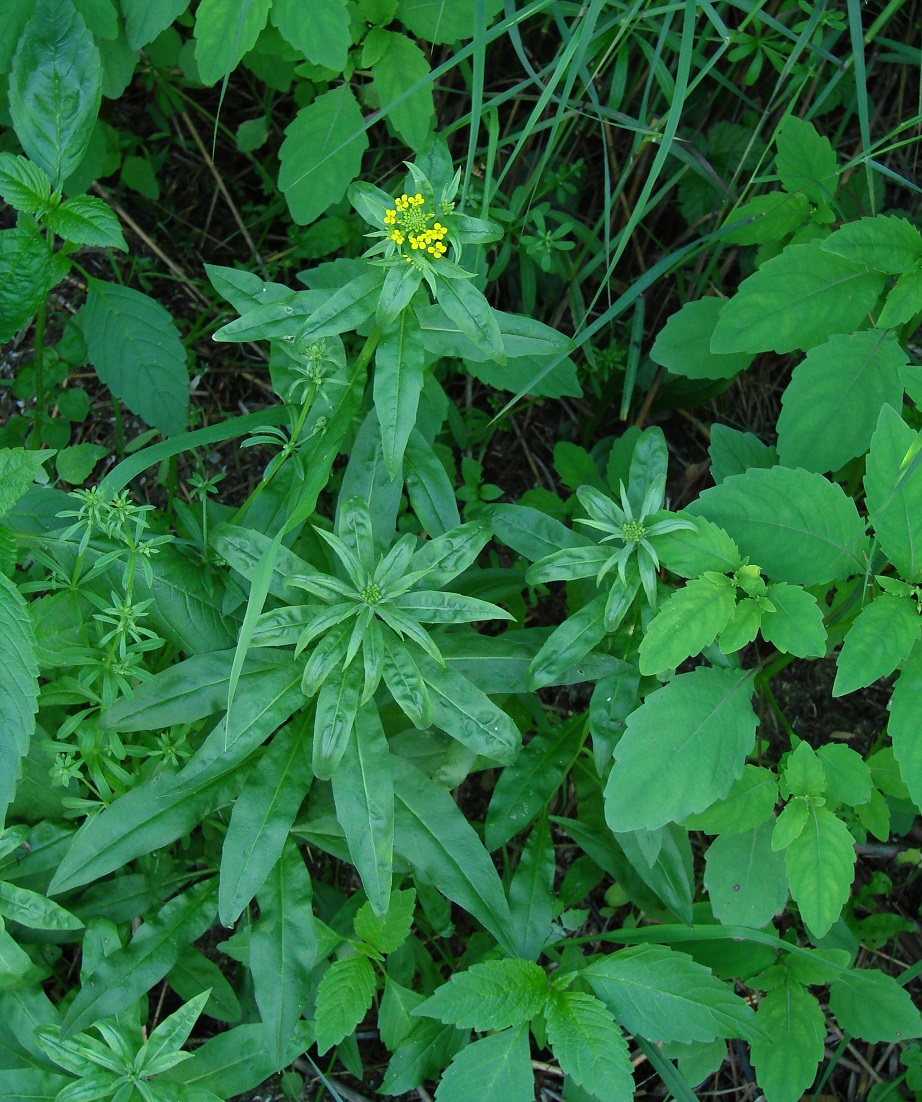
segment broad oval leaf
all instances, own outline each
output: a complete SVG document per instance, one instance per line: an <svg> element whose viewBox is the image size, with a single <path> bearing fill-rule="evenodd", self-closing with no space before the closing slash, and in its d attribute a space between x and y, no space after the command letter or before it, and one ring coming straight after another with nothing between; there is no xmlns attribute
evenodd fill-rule
<svg viewBox="0 0 922 1102"><path fill-rule="evenodd" d="M751 674L745 671L700 667L650 694L641 706L628 717L625 732L615 749L616 759L605 788L605 820L615 833L657 828L703 810L729 793L734 781L742 775L746 757L753 747L757 718L751 706Z"/></svg>
<svg viewBox="0 0 922 1102"><path fill-rule="evenodd" d="M507 1029L469 1044L456 1056L444 1073L435 1094L436 1102L470 1102L473 1089L479 1102L532 1102L534 1095L534 1075L531 1065L528 1029L524 1024L516 1028Z"/></svg>
<svg viewBox="0 0 922 1102"><path fill-rule="evenodd" d="M268 18L271 0L202 0L197 9L195 27L195 57L202 82L206 85L214 84L234 70L241 59L254 45Z"/></svg>
<svg viewBox="0 0 922 1102"><path fill-rule="evenodd" d="M189 384L185 351L172 318L162 306L145 294L127 287L91 279L82 317L89 358L101 380L136 414L166 435L182 433L186 427L189 401Z"/></svg>
<svg viewBox="0 0 922 1102"><path fill-rule="evenodd" d="M880 677L889 675L908 656L920 636L920 620L915 603L909 598L882 593L863 609L849 629L837 660L837 672L832 691L832 696L837 697L870 685Z"/></svg>
<svg viewBox="0 0 922 1102"><path fill-rule="evenodd" d="M916 807L922 807L922 741L919 737L919 702L922 698L922 643L917 642L906 663L893 691L888 729L892 743L894 756L899 766L899 773ZM878 787L883 787L875 776Z"/></svg>
<svg viewBox="0 0 922 1102"><path fill-rule="evenodd" d="M741 552L776 580L808 586L827 583L863 571L867 544L863 522L852 499L838 485L815 473L779 467L753 468L742 474L727 477L720 485L704 491L687 509L690 514L707 518L726 530L739 546Z"/></svg>
<svg viewBox="0 0 922 1102"><path fill-rule="evenodd" d="M712 842L707 851L704 881L715 917L723 924L748 926L758 929L768 924L774 916L783 911L788 897L788 885L783 854L771 849L773 823L769 820L743 833L721 835Z"/></svg>
<svg viewBox="0 0 922 1102"><path fill-rule="evenodd" d="M756 1069L759 1084L773 1102L799 1102L814 1081L818 1065L823 1056L826 1025L823 1013L816 999L797 982L788 982L766 994L758 1006L757 1022L766 1032L766 1036L754 1038L751 1049L752 1061Z"/></svg>
<svg viewBox="0 0 922 1102"><path fill-rule="evenodd" d="M922 435L908 427L894 408L885 405L880 411L879 419L871 443L864 482L869 517L882 549L905 581L916 582L922 580Z"/></svg>
<svg viewBox="0 0 922 1102"><path fill-rule="evenodd" d="M801 832L785 850L785 864L792 896L797 903L804 922L815 937L823 937L837 919L848 896L854 874L855 861L854 840L845 824L830 811L807 800L807 820Z"/></svg>
<svg viewBox="0 0 922 1102"><path fill-rule="evenodd" d="M735 603L735 591L727 580L722 584L706 578L695 578L671 595L649 624L639 649L641 674L648 675L679 666L685 659L698 654L722 632L732 615Z"/></svg>
<svg viewBox="0 0 922 1102"><path fill-rule="evenodd" d="M922 1016L906 989L893 977L875 969L844 969L830 985L829 995L830 1007L843 1030L872 1043L897 1043L922 1036Z"/></svg>

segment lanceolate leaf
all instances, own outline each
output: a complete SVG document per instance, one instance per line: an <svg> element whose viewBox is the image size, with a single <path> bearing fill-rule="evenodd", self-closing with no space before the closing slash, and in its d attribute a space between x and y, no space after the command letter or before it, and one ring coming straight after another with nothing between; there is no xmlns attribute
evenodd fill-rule
<svg viewBox="0 0 922 1102"><path fill-rule="evenodd" d="M553 727L550 732L537 735L523 748L514 761L503 770L492 795L485 825L485 840L488 850L496 849L525 828L541 813L572 764L585 736L585 716L577 716Z"/></svg>
<svg viewBox="0 0 922 1102"><path fill-rule="evenodd" d="M481 922L508 953L515 955L517 938L513 930L509 907L494 865L476 834L446 790L432 781L407 761L394 756L395 814L395 850L448 898L460 905Z"/></svg>
<svg viewBox="0 0 922 1102"><path fill-rule="evenodd" d="M0 828L3 822L6 811L13 798L22 760L28 755L31 739L34 731L39 689L38 678L39 670L35 655L35 638L27 605L19 590L0 572L0 667L3 671L0 681Z"/></svg>
<svg viewBox="0 0 922 1102"><path fill-rule="evenodd" d="M839 486L818 474L776 466L762 469L752 468L745 473L728 477L720 485L707 490L687 508L687 512L705 517L724 528L736 541L742 553L776 580L810 586L850 576L863 570L867 542L862 521L853 500Z"/></svg>
<svg viewBox="0 0 922 1102"><path fill-rule="evenodd" d="M509 900L513 926L517 933L519 955L526 960L536 960L544 946L550 933L554 904L555 851L551 838L547 816L543 814L528 836L509 886Z"/></svg>
<svg viewBox="0 0 922 1102"><path fill-rule="evenodd" d="M295 1026L301 1016L313 988L311 972L317 961L318 948L311 903L311 882L301 854L293 841L288 840L280 857L271 870L258 894L260 916L251 933L249 947L249 961L254 983L256 999L265 1028L268 1046L275 1069L286 1064L286 1053Z"/></svg>
<svg viewBox="0 0 922 1102"><path fill-rule="evenodd" d="M758 1081L769 1102L798 1102L814 1081L819 1061L823 1057L826 1026L823 1013L816 999L799 984L791 981L769 992L759 1004L757 1022L766 1031L767 1036L754 1038L751 1049L751 1058L756 1069Z"/></svg>
<svg viewBox="0 0 922 1102"><path fill-rule="evenodd" d="M610 828L617 833L641 829L654 829L702 810L727 794L743 768L754 741L757 718L751 707L752 684L748 672L700 667L689 674L683 674L648 696L641 707L628 716L626 730L615 749L616 759L605 789L605 816ZM655 790L656 800L648 797Z"/></svg>
<svg viewBox="0 0 922 1102"><path fill-rule="evenodd" d="M651 1041L710 1041L717 1037L740 1037L749 1039L759 1034L752 1009L709 971L686 955L661 946L649 945L620 950L588 966L581 973L589 982L596 994L625 1028Z"/></svg>
<svg viewBox="0 0 922 1102"><path fill-rule="evenodd" d="M438 285L438 302L449 316L480 351L501 365L507 358L497 320L482 293L476 289L469 279L440 279Z"/></svg>
<svg viewBox="0 0 922 1102"><path fill-rule="evenodd" d="M333 792L338 820L344 832L352 859L375 913L381 915L387 911L391 888L394 840L394 800L391 761L388 745L376 706L370 703L360 708L356 716L353 736L348 740L345 752L332 778Z"/></svg>
<svg viewBox="0 0 922 1102"><path fill-rule="evenodd" d="M279 731L246 782L235 803L222 850L219 898L219 912L222 924L231 927L280 859L291 826L310 785L310 725L302 718L289 723Z"/></svg>
<svg viewBox="0 0 922 1102"><path fill-rule="evenodd" d="M566 1074L595 1097L613 1102L630 1102L634 1095L633 1071L625 1039L607 1007L593 995L583 992L554 990L549 996L545 1012L548 1040L555 1057Z"/></svg>
<svg viewBox="0 0 922 1102"><path fill-rule="evenodd" d="M576 613L567 618L553 632L534 659L531 665L531 687L536 688L554 684L566 670L577 665L606 636L605 615L607 594L602 594L592 600Z"/></svg>
<svg viewBox="0 0 922 1102"><path fill-rule="evenodd" d="M99 1019L124 1010L162 979L183 953L187 945L194 941L209 928L216 916L216 882L208 880L172 899L155 915L144 922L127 946L105 957L92 975L91 983L82 988L68 1010L62 1032L65 1037L85 1028Z"/></svg>
<svg viewBox="0 0 922 1102"><path fill-rule="evenodd" d="M845 824L831 812L808 801L808 818L802 831L786 849L785 864L792 896L798 904L803 920L815 937L823 937L838 917L847 898L854 874L855 857L854 840Z"/></svg>
<svg viewBox="0 0 922 1102"><path fill-rule="evenodd" d="M375 355L374 401L381 427L381 437L386 467L392 478L397 475L410 434L415 426L419 399L424 380L424 351L418 322L413 310L405 309L382 336Z"/></svg>
<svg viewBox="0 0 922 1102"><path fill-rule="evenodd" d="M167 311L147 295L127 287L91 279L83 315L83 325L89 358L101 380L134 412L166 435L180 433L186 428L189 388L185 351L172 319Z"/></svg>
<svg viewBox="0 0 922 1102"><path fill-rule="evenodd" d="M16 134L29 157L48 173L53 187L58 188L81 161L93 130L101 98L102 72L99 51L83 19L70 0L38 0L19 42L13 62L9 88L9 106Z"/></svg>

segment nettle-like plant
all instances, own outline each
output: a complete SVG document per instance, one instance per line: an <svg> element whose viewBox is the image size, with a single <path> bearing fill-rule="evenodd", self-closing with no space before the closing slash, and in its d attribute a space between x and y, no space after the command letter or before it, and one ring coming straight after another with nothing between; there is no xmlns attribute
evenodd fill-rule
<svg viewBox="0 0 922 1102"><path fill-rule="evenodd" d="M370 1012L389 1059L379 1091L397 1096L438 1078L437 1102L526 1102L534 1096L534 1053L556 1061L566 1098L628 1101L643 1063L679 1098L722 1066L729 1038L744 1043L767 1102L795 1102L815 1082L830 1019L843 1035L899 1046L908 1073L918 1068L922 1018L905 988L921 969L894 978L865 957L898 927L863 917L876 885L854 888L857 848L907 832L922 801L918 708L922 683L922 392L909 341L922 317L922 233L905 217L879 213L855 220L838 200L843 176L831 147L808 123L788 117L777 132L777 189L746 199L710 244L758 248L736 293L688 301L657 334L649 356L668 375L722 386L764 353L803 353L785 390L776 447L721 424L710 427L711 487L692 500L667 500L669 448L661 427L633 428L589 454L571 443L554 455L569 501L547 490L508 503L470 455L456 494L442 435L462 421L448 396L459 377L541 397L579 394L572 339L533 318L494 309L487 277L509 261L496 224L465 211L459 175L400 67L419 51L390 21L439 33L423 4L343 5L323 3L323 53L349 81L358 56L418 158L385 189L358 182L347 193L372 242L365 254L310 267L297 290L234 267L207 266L212 286L238 314L214 334L221 343L265 342L277 407L187 433L175 355L152 390L173 412L157 426L175 435L120 462L95 489L68 494L47 484L43 452L0 450L0 811L0 1093L5 1097L210 1102L244 1092L313 1051L363 1075L357 1035ZM25 26L11 69L13 122L29 158L0 153L0 191L20 212L0 251L36 261L15 324L38 312L76 245L121 246L109 208L62 197L66 175L90 139L100 84L93 38L68 0L43 0ZM293 211L306 222L345 194L364 150L354 95L345 82L302 107L282 145L282 183ZM894 678L887 730L863 748L804 740L773 693L773 680L791 661L827 661L837 647L834 696ZM200 468L169 517L133 503L127 485L147 468L234 439L273 451L251 494L236 509L209 499L220 475ZM300 8L278 1L256 5L242 38L224 38L230 8L205 1L195 11L196 59L206 81L225 77L271 21L280 66L295 38L320 83ZM89 349L116 330L167 340L125 288L92 282L81 322ZM33 78L67 77L66 58L83 81L50 130ZM125 5L126 34L139 43L160 20ZM560 250L541 213L534 256ZM560 879L555 846L567 838L578 852ZM183 1049L201 1019L210 1021L204 1043ZM557 583L552 624L542 599Z"/></svg>

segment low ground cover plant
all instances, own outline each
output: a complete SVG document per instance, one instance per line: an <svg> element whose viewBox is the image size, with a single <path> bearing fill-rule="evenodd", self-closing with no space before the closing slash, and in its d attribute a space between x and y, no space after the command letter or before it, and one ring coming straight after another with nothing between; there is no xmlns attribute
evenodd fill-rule
<svg viewBox="0 0 922 1102"><path fill-rule="evenodd" d="M916 1005L922 784L922 375L915 338L922 315L922 236L911 166L919 124L913 4L895 0L873 17L854 3L591 3L382 0L288 1L14 0L0 30L0 277L4 398L0 469L0 1096L11 1099L224 1102L260 1088L295 1098L392 1096L452 1102L711 1097L915 1099L922 1095L922 1018ZM191 156L212 187L210 208L186 218L178 170ZM177 246L142 221L152 210L175 227ZM231 246L210 234L219 201ZM242 185L221 167L240 157Z"/></svg>

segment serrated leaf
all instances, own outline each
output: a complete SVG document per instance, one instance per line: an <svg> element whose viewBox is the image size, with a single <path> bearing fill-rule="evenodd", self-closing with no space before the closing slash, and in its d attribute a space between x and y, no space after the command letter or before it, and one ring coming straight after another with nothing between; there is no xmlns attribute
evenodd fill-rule
<svg viewBox="0 0 922 1102"><path fill-rule="evenodd" d="M430 68L425 55L418 45L405 35L379 29L376 34L384 37L383 51L372 66L372 80L379 97L382 111L400 138L415 151L419 151L428 137L434 115L432 87L422 86L398 104L393 104L413 85L427 76Z"/></svg>
<svg viewBox="0 0 922 1102"><path fill-rule="evenodd" d="M731 475L742 474L751 468L770 468L778 462L778 456L775 448L765 444L754 434L733 429L726 425L712 424L708 451L711 459L711 473L715 483L719 485Z"/></svg>
<svg viewBox="0 0 922 1102"><path fill-rule="evenodd" d="M827 633L823 621L823 613L815 597L799 586L779 583L769 586L767 597L773 606L773 610L763 610L760 621L760 630L764 639L772 644L779 650L801 658L825 656Z"/></svg>
<svg viewBox="0 0 922 1102"><path fill-rule="evenodd" d="M680 519L691 520L695 527L691 529L683 528L664 533L656 538L656 551L661 563L670 571L686 578L695 577L708 571L723 573L733 573L742 565L739 550L733 540L723 529L701 517L691 518L679 512Z"/></svg>
<svg viewBox="0 0 922 1102"><path fill-rule="evenodd" d="M364 903L359 909L355 917L354 926L357 935L379 952L385 954L393 952L405 942L411 930L416 900L415 889L392 891L385 914L377 915L369 902Z"/></svg>
<svg viewBox="0 0 922 1102"><path fill-rule="evenodd" d="M540 1015L548 990L547 978L543 969L533 962L521 960L503 959L483 962L453 976L412 1013L418 1017L433 1017L447 1024L484 1031L501 1029L527 1022Z"/></svg>
<svg viewBox="0 0 922 1102"><path fill-rule="evenodd" d="M186 428L189 399L189 385L185 351L172 318L164 308L145 294L127 287L91 279L83 315L83 326L89 358L101 380L134 412L166 435L178 434Z"/></svg>
<svg viewBox="0 0 922 1102"><path fill-rule="evenodd" d="M345 68L351 43L349 13L344 0L323 0L307 5L299 0L272 0L271 19L285 40L297 49L308 61L339 73Z"/></svg>
<svg viewBox="0 0 922 1102"><path fill-rule="evenodd" d="M347 83L338 88L319 96L307 108L302 108L287 129L280 151L281 167L278 185L284 193L293 218L302 225L312 222L332 204L343 197L349 184L360 173L362 156L368 146L361 111Z"/></svg>
<svg viewBox="0 0 922 1102"><path fill-rule="evenodd" d="M480 840L447 791L405 760L393 757L395 792L395 850L450 900L456 902L481 922L507 952L515 954L517 938L514 934L508 904L495 868Z"/></svg>
<svg viewBox="0 0 922 1102"><path fill-rule="evenodd" d="M687 658L698 654L713 641L727 625L735 605L735 591L729 583L721 585L707 578L695 578L674 593L663 605L648 626L639 649L641 674L648 675L677 667Z"/></svg>
<svg viewBox="0 0 922 1102"><path fill-rule="evenodd" d="M0 828L14 795L22 760L28 755L32 736L34 732L39 690L35 637L27 605L20 592L5 575L0 574L0 669L4 670L0 682Z"/></svg>
<svg viewBox="0 0 922 1102"><path fill-rule="evenodd" d="M335 961L324 975L317 989L316 1014L316 1040L318 1052L322 1055L354 1031L371 1006L376 986L374 969L366 956L357 955Z"/></svg>
<svg viewBox="0 0 922 1102"><path fill-rule="evenodd" d="M772 849L771 843L773 823L769 820L743 833L722 835L713 841L707 850L704 881L715 917L723 924L747 926L758 929L768 924L774 916L783 911L788 898L788 885L783 854Z"/></svg>
<svg viewBox="0 0 922 1102"><path fill-rule="evenodd" d="M51 185L47 173L38 165L31 162L25 157L2 151L0 155L0 199L22 212L36 214L48 208L51 191Z"/></svg>
<svg viewBox="0 0 922 1102"><path fill-rule="evenodd" d="M917 268L922 260L922 235L919 230L904 218L893 215L876 215L845 224L824 240L821 246L823 250L846 258L852 261L891 275L903 274Z"/></svg>
<svg viewBox="0 0 922 1102"><path fill-rule="evenodd" d="M249 941L249 964L253 979L256 1000L266 1032L267 1045L275 1069L281 1068L287 1062L286 1053L295 1027L315 987L311 972L317 962L318 946L311 904L311 882L302 857L295 843L288 839L281 855L269 872L258 893L260 917L252 928Z"/></svg>
<svg viewBox="0 0 922 1102"><path fill-rule="evenodd" d="M894 978L876 969L845 969L831 982L829 993L830 1008L843 1030L869 1042L897 1043L922 1036L922 1017L906 989Z"/></svg>
<svg viewBox="0 0 922 1102"><path fill-rule="evenodd" d="M33 482L43 471L43 465L52 453L45 451L37 451L20 448L0 448L0 518L8 513L20 498L24 496Z"/></svg>
<svg viewBox="0 0 922 1102"><path fill-rule="evenodd" d="M915 269L901 276L887 294L886 302L877 319L877 327L882 329L898 327L907 323L922 309L922 270Z"/></svg>
<svg viewBox="0 0 922 1102"><path fill-rule="evenodd" d="M643 945L617 951L583 969L580 975L586 979L597 995L625 1028L651 1041L710 1041L718 1037L739 1037L750 1039L759 1034L753 1011L707 968L686 955L658 945Z"/></svg>
<svg viewBox="0 0 922 1102"><path fill-rule="evenodd" d="M778 798L778 784L775 775L767 768L746 764L743 774L733 785L727 795L702 812L690 816L682 821L686 828L711 834L729 835L751 830L770 818Z"/></svg>
<svg viewBox="0 0 922 1102"><path fill-rule="evenodd" d="M859 754L850 747L837 743L828 743L818 748L817 757L821 763L826 780L825 794L828 803L839 803L854 807L864 804L871 799L872 787L871 774L867 764Z"/></svg>
<svg viewBox="0 0 922 1102"><path fill-rule="evenodd" d="M74 244L102 247L112 247L128 252L118 219L114 211L100 198L83 195L68 199L48 215L46 223L57 235Z"/></svg>
<svg viewBox="0 0 922 1102"><path fill-rule="evenodd" d="M268 18L271 0L202 0L197 9L195 27L195 56L202 83L210 86L233 71L241 59L254 45Z"/></svg>
<svg viewBox="0 0 922 1102"><path fill-rule="evenodd" d="M703 516L724 528L736 541L742 553L776 580L808 586L830 582L863 571L867 544L863 522L852 499L836 484L815 473L772 466L728 477L720 485L707 490L686 509L690 514Z"/></svg>
<svg viewBox="0 0 922 1102"><path fill-rule="evenodd" d="M186 946L194 941L210 927L216 916L216 883L212 880L206 880L172 899L143 923L126 947L115 951L103 959L90 978L91 982L80 990L65 1016L62 1034L66 1037L92 1024L100 1018L116 1013L127 1008L163 978L180 957Z"/></svg>
<svg viewBox="0 0 922 1102"><path fill-rule="evenodd" d="M479 1102L532 1102L534 1095L534 1075L531 1065L527 1026L522 1025L493 1035L469 1044L456 1056L443 1075L435 1094L436 1102L470 1102L474 1090Z"/></svg>
<svg viewBox="0 0 922 1102"><path fill-rule="evenodd" d="M70 0L37 0L14 55L9 87L9 108L16 134L29 157L46 172L54 188L58 188L80 163L90 139L100 104L102 88L102 71L100 53L83 19Z"/></svg>
<svg viewBox="0 0 922 1102"><path fill-rule="evenodd" d="M753 355L745 352L718 354L710 351L711 338L725 300L717 297L707 297L685 303L678 312L669 317L664 327L658 334L650 351L650 358L656 363L667 368L672 374L691 379L725 379L734 377L749 366Z"/></svg>
<svg viewBox="0 0 922 1102"><path fill-rule="evenodd" d="M918 736L918 715L919 701L922 697L922 644L917 641L893 690L888 728L894 755L899 766L899 773L909 792L910 797L917 807L922 807L922 741ZM890 791L872 771L875 782L885 793Z"/></svg>
<svg viewBox="0 0 922 1102"><path fill-rule="evenodd" d="M854 873L855 857L854 840L845 824L831 812L808 801L806 822L801 833L790 843L785 852L785 865L792 896L797 903L804 921L814 937L823 937L838 917L849 893Z"/></svg>
<svg viewBox="0 0 922 1102"><path fill-rule="evenodd" d="M0 230L0 343L6 343L22 328L39 309L56 280L52 270L48 248L44 240L34 225L22 224L12 229Z"/></svg>
<svg viewBox="0 0 922 1102"><path fill-rule="evenodd" d="M833 335L826 342L811 349L794 371L791 380L782 397L782 410L778 422L778 450L783 464L819 472L836 471L849 460L868 451L882 405L900 407L903 389L900 370L909 362L894 333L870 330L863 332Z"/></svg>
<svg viewBox="0 0 922 1102"><path fill-rule="evenodd" d="M656 828L702 810L727 795L734 781L742 774L746 757L753 747L757 718L751 707L752 681L746 672L701 667L676 679L648 696L642 705L628 717L626 730L615 749L616 759L605 788L605 820L615 833ZM657 791L657 800L648 799L651 791Z"/></svg>
<svg viewBox="0 0 922 1102"><path fill-rule="evenodd" d="M904 580L913 582L922 580L922 440L922 435L910 429L893 407L883 406L871 443L864 482L869 518L883 550Z"/></svg>
<svg viewBox="0 0 922 1102"><path fill-rule="evenodd" d="M138 50L150 43L172 24L176 18L184 12L189 5L189 0L120 0L120 7L125 19L128 45L133 50Z"/></svg>
<svg viewBox="0 0 922 1102"><path fill-rule="evenodd" d="M823 1013L816 999L798 983L789 982L776 988L763 997L758 1007L757 1022L767 1033L768 1037L757 1037L751 1045L751 1058L756 1069L759 1085L765 1093L767 1102L798 1102L814 1081L818 1065L823 1056L826 1025Z"/></svg>
<svg viewBox="0 0 922 1102"><path fill-rule="evenodd" d="M891 674L909 654L920 636L920 620L915 603L909 598L882 593L863 609L849 629L837 660L837 672L832 692L835 698L872 684L879 678Z"/></svg>
<svg viewBox="0 0 922 1102"><path fill-rule="evenodd" d="M615 1102L629 1102L634 1096L633 1070L624 1036L604 1004L591 994L567 990L551 992L545 1011L548 1041L562 1071L597 1098Z"/></svg>
<svg viewBox="0 0 922 1102"><path fill-rule="evenodd" d="M836 155L828 139L818 133L813 124L790 114L784 121L777 138L776 169L784 190L792 194L803 194L814 204L828 203L835 195L838 171Z"/></svg>
<svg viewBox="0 0 922 1102"><path fill-rule="evenodd" d="M884 275L822 250L816 243L789 245L781 254L768 260L741 284L736 294L723 307L711 341L711 351L716 354L739 352L754 353L772 351L780 353L809 349L826 341L832 334L853 332L861 325L867 314L875 305L887 279Z"/></svg>
<svg viewBox="0 0 922 1102"><path fill-rule="evenodd" d="M258 892L281 856L290 829L311 782L310 761L310 726L302 721L294 721L279 731L246 782L235 803L222 849L219 898L219 915L223 925L232 926L248 903Z"/></svg>

